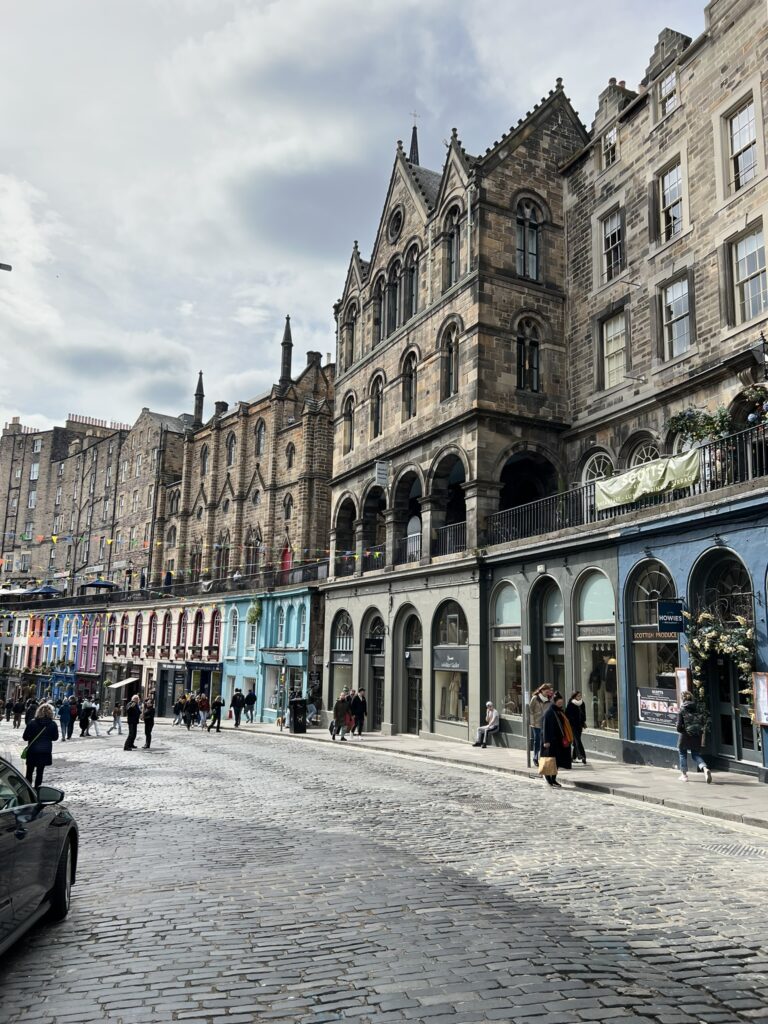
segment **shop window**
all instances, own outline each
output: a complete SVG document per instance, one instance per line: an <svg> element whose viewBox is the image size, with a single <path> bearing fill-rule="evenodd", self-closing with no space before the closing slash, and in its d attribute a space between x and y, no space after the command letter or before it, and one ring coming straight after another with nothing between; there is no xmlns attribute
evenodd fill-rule
<svg viewBox="0 0 768 1024"><path fill-rule="evenodd" d="M679 663L679 634L658 632L658 601L663 600L674 600L676 596L675 585L667 569L659 562L651 561L643 564L628 585L629 610L632 656L630 666L637 695L637 721L644 724L675 728L678 714L675 669Z"/></svg>
<svg viewBox="0 0 768 1024"><path fill-rule="evenodd" d="M449 601L440 606L433 629L433 662L435 693L435 717L441 721L468 723L469 715L468 688L468 634L466 618L463 611L457 602Z"/></svg>
<svg viewBox="0 0 768 1024"><path fill-rule="evenodd" d="M615 602L613 590L609 580L600 572L590 572L579 587L577 617L577 635L580 688L584 694L587 717L587 728L612 732L618 729L618 694L615 626Z"/></svg>
<svg viewBox="0 0 768 1024"><path fill-rule="evenodd" d="M521 604L518 590L511 584L504 584L497 594L494 605L492 635L493 663L496 705L503 714L512 715L521 715L523 698L522 675Z"/></svg>

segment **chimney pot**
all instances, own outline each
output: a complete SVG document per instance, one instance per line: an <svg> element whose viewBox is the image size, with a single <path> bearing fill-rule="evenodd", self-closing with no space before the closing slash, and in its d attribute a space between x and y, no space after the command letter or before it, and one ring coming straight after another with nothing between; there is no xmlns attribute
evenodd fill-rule
<svg viewBox="0 0 768 1024"><path fill-rule="evenodd" d="M617 84L617 80L614 76L609 79L609 84L610 86L614 86Z"/></svg>

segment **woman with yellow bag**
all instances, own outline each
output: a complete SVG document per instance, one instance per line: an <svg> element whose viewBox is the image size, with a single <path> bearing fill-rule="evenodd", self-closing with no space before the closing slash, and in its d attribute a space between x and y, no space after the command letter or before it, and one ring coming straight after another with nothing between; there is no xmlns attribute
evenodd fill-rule
<svg viewBox="0 0 768 1024"><path fill-rule="evenodd" d="M556 777L559 768L572 769L572 752L573 734L571 726L563 710L564 698L560 692L554 692L550 705L542 719L542 751L539 763L539 774L543 775L550 786L562 788Z"/></svg>

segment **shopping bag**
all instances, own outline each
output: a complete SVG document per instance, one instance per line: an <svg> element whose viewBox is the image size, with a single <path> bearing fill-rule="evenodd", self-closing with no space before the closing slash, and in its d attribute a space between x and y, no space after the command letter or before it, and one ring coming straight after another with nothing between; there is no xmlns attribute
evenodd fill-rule
<svg viewBox="0 0 768 1024"><path fill-rule="evenodd" d="M541 757L539 761L538 773L543 776L553 776L557 774L557 763L555 757Z"/></svg>

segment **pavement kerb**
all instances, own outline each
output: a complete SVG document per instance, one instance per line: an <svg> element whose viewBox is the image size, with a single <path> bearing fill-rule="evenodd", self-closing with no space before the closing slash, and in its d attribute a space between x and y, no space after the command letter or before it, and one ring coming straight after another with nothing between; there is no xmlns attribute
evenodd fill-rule
<svg viewBox="0 0 768 1024"><path fill-rule="evenodd" d="M562 775L560 779L564 789L578 790L584 793L613 798L702 816L730 823L768 831L768 818L758 818L716 808L686 804L678 800L655 796L645 793L631 793L613 786L581 780L574 781ZM538 773L534 770L517 768L513 765L476 764L460 757L452 758L444 754L420 750L401 751L382 746L360 745L350 743L346 749L381 755L411 757L471 770L477 770L518 777L534 782L539 781ZM253 725L243 723L237 731L256 735L263 734L287 740L329 743L330 739L323 735L328 731L321 727L314 732L297 735L286 730L280 731L271 723L261 723ZM228 720L222 722L222 731L234 731L234 725ZM171 719L157 719L157 725L171 726Z"/></svg>

